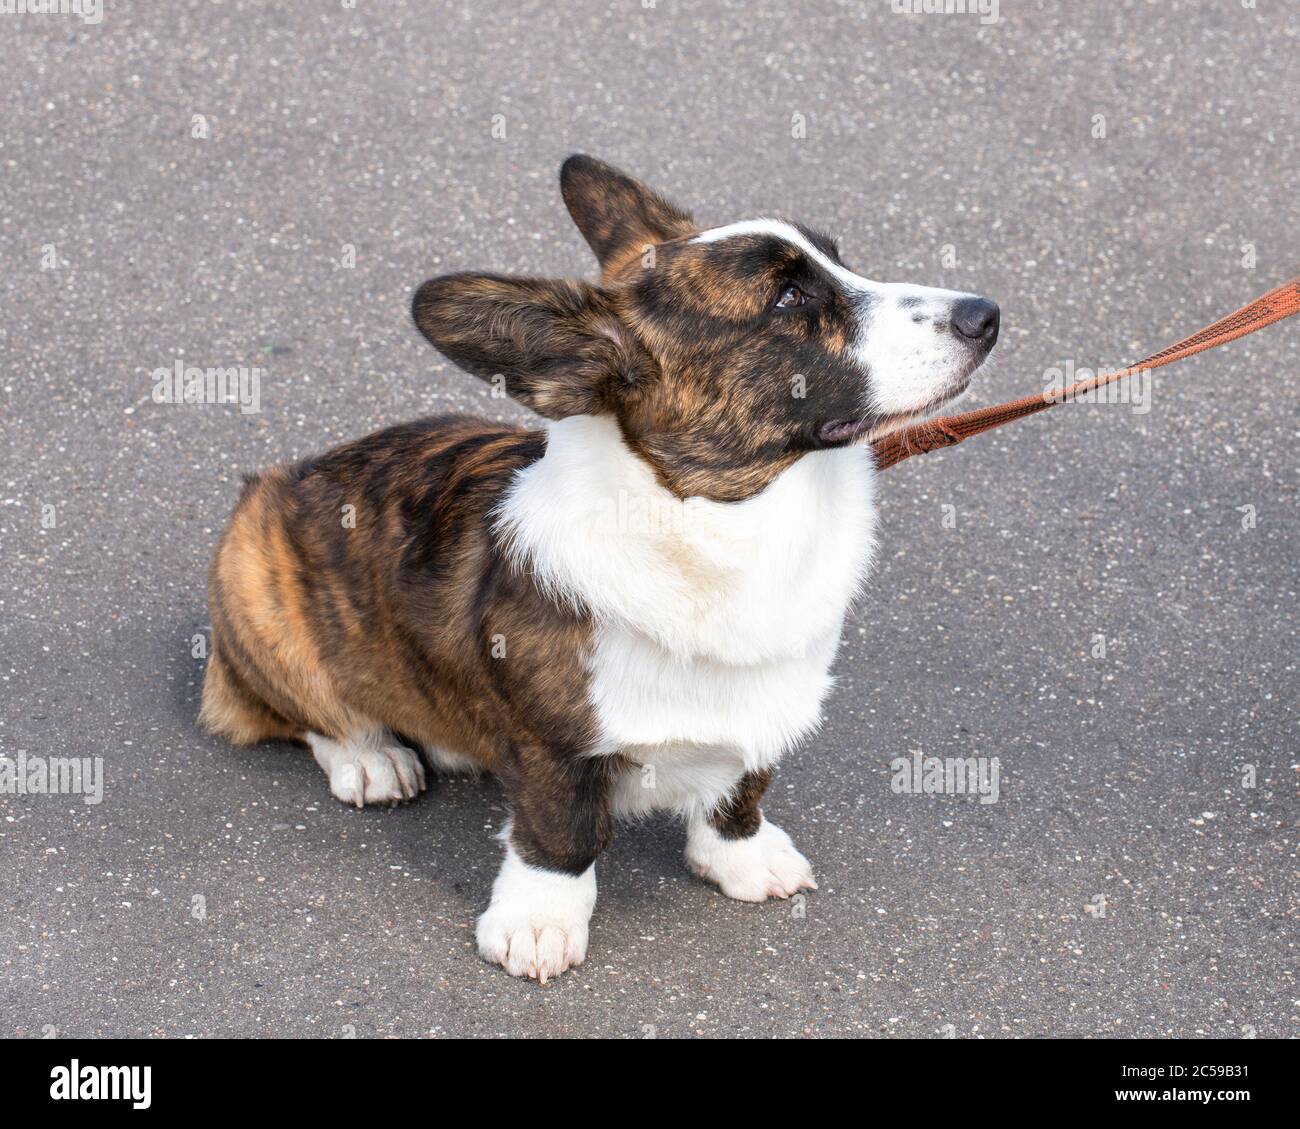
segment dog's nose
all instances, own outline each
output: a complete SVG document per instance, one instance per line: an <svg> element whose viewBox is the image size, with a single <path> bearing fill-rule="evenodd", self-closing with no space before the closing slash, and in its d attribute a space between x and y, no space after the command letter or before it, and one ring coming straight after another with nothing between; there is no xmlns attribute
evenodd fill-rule
<svg viewBox="0 0 1300 1129"><path fill-rule="evenodd" d="M952 325L960 335L991 347L997 339L1000 322L1000 310L996 303L984 298L973 297L961 299L954 303L951 316Z"/></svg>

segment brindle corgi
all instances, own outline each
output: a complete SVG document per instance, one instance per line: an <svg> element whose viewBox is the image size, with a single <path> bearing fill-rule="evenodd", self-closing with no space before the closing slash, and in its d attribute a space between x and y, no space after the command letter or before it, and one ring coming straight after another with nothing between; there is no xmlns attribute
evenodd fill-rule
<svg viewBox="0 0 1300 1129"><path fill-rule="evenodd" d="M358 806L408 801L425 787L425 761L435 770L487 770L499 777L512 809L502 866L476 931L480 954L516 975L547 979L584 960L596 891L594 863L621 817L668 808L685 820L687 864L731 897L754 902L816 888L809 863L759 808L779 756L817 729L842 623L874 551L872 439L921 418L961 394L997 339L1000 312L992 302L962 293L870 281L846 268L832 240L797 224L763 218L707 229L624 173L582 155L561 168L562 198L601 265L600 284L461 272L420 286L412 307L417 328L448 358L546 418L541 431L465 417L437 417L390 428L303 462L250 477L216 552L209 583L213 640L200 721L236 743L291 739L308 745L339 800Z"/></svg>

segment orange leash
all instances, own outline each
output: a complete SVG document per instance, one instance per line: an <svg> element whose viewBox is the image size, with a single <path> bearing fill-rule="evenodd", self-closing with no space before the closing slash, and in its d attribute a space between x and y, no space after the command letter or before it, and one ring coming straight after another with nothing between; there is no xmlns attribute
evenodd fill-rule
<svg viewBox="0 0 1300 1129"><path fill-rule="evenodd" d="M1300 312L1300 276L1188 337L1127 368L1078 381L1067 388L1049 391L953 416L939 417L924 423L914 425L876 440L872 445L878 468L884 469L915 455L956 444L972 436L1074 398L1091 390L1221 345Z"/></svg>

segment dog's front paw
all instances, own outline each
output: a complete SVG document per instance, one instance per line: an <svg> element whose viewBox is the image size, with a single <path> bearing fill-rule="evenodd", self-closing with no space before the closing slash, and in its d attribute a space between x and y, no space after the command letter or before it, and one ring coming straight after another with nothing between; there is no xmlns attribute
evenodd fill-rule
<svg viewBox="0 0 1300 1129"><path fill-rule="evenodd" d="M691 869L701 877L718 885L724 894L738 900L760 902L770 897L787 898L801 890L817 888L809 862L794 846L788 835L778 827L764 819L754 835L745 839L726 839L704 820L691 825L685 857Z"/></svg>
<svg viewBox="0 0 1300 1129"><path fill-rule="evenodd" d="M513 976L528 976L543 983L585 960L588 941L588 924L597 898L594 865L582 874L574 876L527 865L511 846L495 882L490 906L477 922L476 937L480 955L488 961L500 964Z"/></svg>

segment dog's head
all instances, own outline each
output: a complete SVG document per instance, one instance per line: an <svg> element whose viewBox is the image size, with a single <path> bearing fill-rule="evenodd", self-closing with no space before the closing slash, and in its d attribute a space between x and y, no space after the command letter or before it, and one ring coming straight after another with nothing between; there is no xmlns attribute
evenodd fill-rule
<svg viewBox="0 0 1300 1129"><path fill-rule="evenodd" d="M764 218L700 230L690 216L627 175L591 158L574 155L561 169L561 189L570 214L597 256L602 272L601 284L468 273L433 278L418 289L412 310L419 329L447 357L551 420L584 413L614 416L627 443L675 494L734 501L750 496L807 451L867 441L930 414L962 392L997 340L1000 312L993 302L964 293L871 281L845 267L832 240L796 224Z"/></svg>

